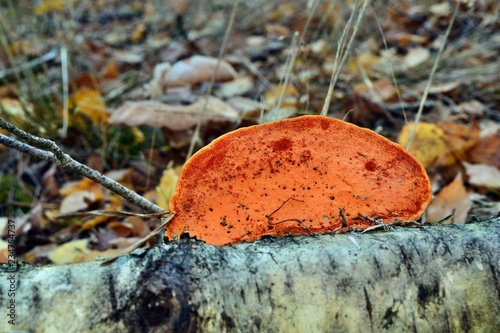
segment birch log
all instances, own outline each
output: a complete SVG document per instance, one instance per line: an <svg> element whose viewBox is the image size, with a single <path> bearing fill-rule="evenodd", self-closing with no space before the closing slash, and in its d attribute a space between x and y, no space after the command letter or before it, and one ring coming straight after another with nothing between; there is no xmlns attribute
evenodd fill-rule
<svg viewBox="0 0 500 333"><path fill-rule="evenodd" d="M399 229L379 233L286 237L230 246L216 247L191 240L185 240L134 252L106 266L93 262L61 266L35 267L22 263L16 273L3 272L0 282L1 331L23 330L34 332L327 332L498 332L500 325L500 217L482 223ZM15 326L9 324L12 305L14 304ZM8 296L13 288L16 296Z"/></svg>

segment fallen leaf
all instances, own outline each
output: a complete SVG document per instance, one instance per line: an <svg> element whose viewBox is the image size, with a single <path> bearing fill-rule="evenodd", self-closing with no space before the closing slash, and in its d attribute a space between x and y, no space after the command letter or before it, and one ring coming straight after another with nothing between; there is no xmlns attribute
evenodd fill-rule
<svg viewBox="0 0 500 333"><path fill-rule="evenodd" d="M435 83L430 87L429 92L429 93L434 94L453 94L459 92L462 87L462 83L459 79L454 81L439 83Z"/></svg>
<svg viewBox="0 0 500 333"><path fill-rule="evenodd" d="M296 88L289 84L285 85L279 84L266 91L264 95L264 99L265 103L268 108L278 107L279 102L280 103L279 108L295 108L297 104L299 92Z"/></svg>
<svg viewBox="0 0 500 333"><path fill-rule="evenodd" d="M100 185L91 180L87 178L83 178L82 180L78 181L68 182L64 184L63 185L59 192L60 195L64 197L76 192L83 191L88 191L93 192L100 191Z"/></svg>
<svg viewBox="0 0 500 333"><path fill-rule="evenodd" d="M113 60L117 62L121 62L131 64L141 64L144 62L145 58L145 51L140 48L132 48L130 47L126 49L128 50L114 50L113 53L113 57L112 55ZM122 41L121 44L125 44ZM126 40L126 36L124 36L125 38Z"/></svg>
<svg viewBox="0 0 500 333"><path fill-rule="evenodd" d="M484 187L490 189L500 189L500 171L497 167L489 165L479 164L471 164L464 162L463 164L469 177L468 182L472 185Z"/></svg>
<svg viewBox="0 0 500 333"><path fill-rule="evenodd" d="M274 24L267 24L265 27L266 32L268 38L282 38L287 37L291 35L290 29L282 25Z"/></svg>
<svg viewBox="0 0 500 333"><path fill-rule="evenodd" d="M80 112L86 115L94 124L98 124L104 122L108 120L109 114L102 97L99 91L85 87L83 87L73 94L69 105L70 108L76 108L77 113Z"/></svg>
<svg viewBox="0 0 500 333"><path fill-rule="evenodd" d="M259 102L249 98L243 97L234 97L229 99L226 102L241 113L243 118L244 117L251 113L260 113L263 108L263 104Z"/></svg>
<svg viewBox="0 0 500 333"><path fill-rule="evenodd" d="M268 110L260 120L261 123L265 123L288 118L296 112L299 95L299 93L296 88L289 84L286 85L278 84L267 91L264 95L264 102Z"/></svg>
<svg viewBox="0 0 500 333"><path fill-rule="evenodd" d="M161 208L165 210L168 210L170 199L175 189L180 172L180 168L174 168L170 164L164 171L159 184L156 188L157 196L156 204Z"/></svg>
<svg viewBox="0 0 500 333"><path fill-rule="evenodd" d="M71 194L65 197L62 201L59 210L60 214L66 214L76 212L87 209L90 203L92 203L102 199L102 193L99 197L95 192L85 191L79 191Z"/></svg>
<svg viewBox="0 0 500 333"><path fill-rule="evenodd" d="M217 96L226 98L244 94L253 89L255 84L253 79L249 76L242 76L230 81L223 83L216 89L215 94Z"/></svg>
<svg viewBox="0 0 500 333"><path fill-rule="evenodd" d="M178 62L174 64L164 77L163 80L164 85L169 86L177 86L189 84L200 83L204 81L210 81L212 76L216 69L218 61L218 58L196 55L192 57ZM234 68L226 61L221 59L219 67L215 77L215 82L232 80L238 76Z"/></svg>
<svg viewBox="0 0 500 333"><path fill-rule="evenodd" d="M141 42L144 38L145 34L147 30L147 26L143 23L141 21L136 27L130 39L132 43L137 43Z"/></svg>
<svg viewBox="0 0 500 333"><path fill-rule="evenodd" d="M427 168L437 165L440 158L447 154L447 150L446 145L443 139L443 133L441 129L434 124L422 122L418 122L412 144L409 150L410 153L414 156ZM415 123L411 122L403 126L398 138L398 142L401 146L406 147L413 127Z"/></svg>
<svg viewBox="0 0 500 333"><path fill-rule="evenodd" d="M205 99L203 98L198 101L190 105L170 105L159 102L153 101L126 102L114 112L108 120L110 124L121 124L129 126L138 126L145 125L155 127L164 127L176 131L180 131L190 129L196 125L205 108ZM227 121L236 121L238 118L238 112L228 104L217 98L209 96L206 105L206 112L203 119L204 123L212 120Z"/></svg>
<svg viewBox="0 0 500 333"><path fill-rule="evenodd" d="M356 94L359 94L360 97L364 98L372 103L378 103L387 102L393 100L397 97L397 90L394 86L389 80L381 79L382 80L370 81L356 85L353 89Z"/></svg>
<svg viewBox="0 0 500 333"><path fill-rule="evenodd" d="M100 76L104 79L110 80L111 79L115 79L119 77L119 70L118 66L115 61L111 60L106 63L106 64L102 70Z"/></svg>
<svg viewBox="0 0 500 333"><path fill-rule="evenodd" d="M475 164L483 164L495 166L500 169L500 133L496 133L482 139L474 146L468 151L468 156L467 161Z"/></svg>
<svg viewBox="0 0 500 333"><path fill-rule="evenodd" d="M0 239L0 263L8 263L9 261L9 259L8 242L4 241L5 240Z"/></svg>
<svg viewBox="0 0 500 333"><path fill-rule="evenodd" d="M426 212L427 221L434 222L443 219L449 215L453 215L453 218L448 223L463 224L467 221L468 213L472 206L472 202L469 197L469 195L464 187L461 173L458 173L454 180L449 184L441 189L437 196L433 199Z"/></svg>
<svg viewBox="0 0 500 333"><path fill-rule="evenodd" d="M125 220L133 226L133 234L141 238L142 238L148 235L151 231L148 225L143 219L136 216L132 216L125 218L127 219Z"/></svg>
<svg viewBox="0 0 500 333"><path fill-rule="evenodd" d="M407 68L414 68L420 65L426 61L430 56L430 52L428 48L420 47L417 47L413 48L409 48L408 51L403 60Z"/></svg>
<svg viewBox="0 0 500 333"><path fill-rule="evenodd" d="M457 105L456 107L460 113L461 112L462 112L472 117L482 117L487 108L484 104L476 100L470 100L472 101L463 102Z"/></svg>
<svg viewBox="0 0 500 333"><path fill-rule="evenodd" d="M402 32L403 33L397 33L396 38L398 45L402 46L406 46L412 44L417 44L424 45L428 43L429 41L429 37L425 36L416 35Z"/></svg>
<svg viewBox="0 0 500 333"><path fill-rule="evenodd" d="M53 12L58 11L62 11L64 8L64 2L61 0L42 0L42 1L39 5L34 8L34 11L35 15L42 15Z"/></svg>
<svg viewBox="0 0 500 333"><path fill-rule="evenodd" d="M107 226L119 237L127 237L131 235L133 231L133 227L132 225L125 222L118 221L114 221L107 224Z"/></svg>
<svg viewBox="0 0 500 333"><path fill-rule="evenodd" d="M83 239L71 241L57 247L53 250L49 252L48 257L54 264L60 264L58 265L67 264L81 262L90 251L88 248L89 239Z"/></svg>
<svg viewBox="0 0 500 333"><path fill-rule="evenodd" d="M435 124L420 122L417 126L414 138L409 152L412 154L427 168L438 166L447 166L452 165L458 161L463 160L466 151L478 142L479 138L479 132L478 128L474 126L470 127L464 125L444 122ZM403 127L398 138L398 143L406 148L409 137L415 123L411 122Z"/></svg>

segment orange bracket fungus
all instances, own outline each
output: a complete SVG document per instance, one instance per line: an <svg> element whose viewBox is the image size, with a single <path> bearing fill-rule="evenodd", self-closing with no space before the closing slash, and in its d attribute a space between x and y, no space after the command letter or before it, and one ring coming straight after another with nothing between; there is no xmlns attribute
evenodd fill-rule
<svg viewBox="0 0 500 333"><path fill-rule="evenodd" d="M354 229L363 229L378 223L404 222L419 219L432 198L429 179L423 166L400 146L373 132L342 121L322 116L303 116L240 129L222 136L199 151L185 164L170 203L170 210L176 214L166 232L167 237L174 240L184 233L213 245L222 245L256 240L265 235L276 236L338 232Z"/></svg>

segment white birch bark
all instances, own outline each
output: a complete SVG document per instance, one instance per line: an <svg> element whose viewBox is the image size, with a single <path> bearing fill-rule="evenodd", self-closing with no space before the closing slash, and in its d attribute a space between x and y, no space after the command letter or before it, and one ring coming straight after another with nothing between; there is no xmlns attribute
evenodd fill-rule
<svg viewBox="0 0 500 333"><path fill-rule="evenodd" d="M500 325L500 217L482 223L401 229L376 233L289 237L270 239L232 246L215 247L191 240L185 240L135 252L106 266L93 262L61 266L35 267L24 264L14 273L2 272L0 282L0 331L24 330L34 332L354 332L497 332ZM15 302L15 327L9 324L9 305ZM12 280L15 286L15 297L8 296Z"/></svg>

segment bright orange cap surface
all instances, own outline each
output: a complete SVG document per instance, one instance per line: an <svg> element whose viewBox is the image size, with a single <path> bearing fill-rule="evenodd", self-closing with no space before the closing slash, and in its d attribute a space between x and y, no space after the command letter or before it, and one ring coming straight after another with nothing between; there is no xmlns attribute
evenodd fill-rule
<svg viewBox="0 0 500 333"><path fill-rule="evenodd" d="M344 231L352 227L365 228L374 224L373 219L385 222L416 220L421 216L431 199L430 182L423 166L400 146L373 132L339 120L321 116L304 116L240 129L220 137L196 153L185 165L170 203L170 210L177 214L167 229L166 236L173 239L184 233L213 245L221 245L256 240L265 235L277 236Z"/></svg>

